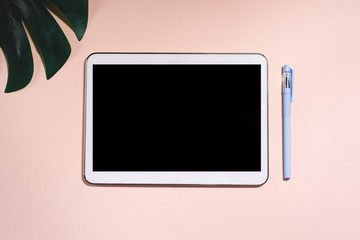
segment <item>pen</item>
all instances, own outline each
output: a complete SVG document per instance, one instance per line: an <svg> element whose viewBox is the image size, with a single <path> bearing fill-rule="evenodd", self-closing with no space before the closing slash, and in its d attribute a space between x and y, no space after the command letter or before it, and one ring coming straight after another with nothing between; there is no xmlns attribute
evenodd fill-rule
<svg viewBox="0 0 360 240"><path fill-rule="evenodd" d="M283 148L284 174L284 179L287 180L291 178L291 105L293 94L293 71L288 65L284 65L282 69L282 73L283 95L283 144Z"/></svg>

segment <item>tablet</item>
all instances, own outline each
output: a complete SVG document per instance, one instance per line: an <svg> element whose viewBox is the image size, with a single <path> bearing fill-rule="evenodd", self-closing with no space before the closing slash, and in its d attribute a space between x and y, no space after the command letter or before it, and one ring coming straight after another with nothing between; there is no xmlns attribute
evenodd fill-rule
<svg viewBox="0 0 360 240"><path fill-rule="evenodd" d="M158 53L95 53L87 57L85 71L85 101L84 146L84 179L92 184L185 185L260 185L266 182L268 175L268 99L267 60L262 54L216 54L174 53L170 54Z"/></svg>

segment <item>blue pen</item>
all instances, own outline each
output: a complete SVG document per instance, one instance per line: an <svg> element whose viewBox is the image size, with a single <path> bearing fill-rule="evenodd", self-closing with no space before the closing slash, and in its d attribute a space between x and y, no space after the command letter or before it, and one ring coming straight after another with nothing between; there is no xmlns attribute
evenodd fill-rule
<svg viewBox="0 0 360 240"><path fill-rule="evenodd" d="M283 135L284 133L283 139L284 147L283 145L284 170L284 179L289 180L291 177L291 105L293 93L293 71L288 65L284 65L282 69L283 99Z"/></svg>

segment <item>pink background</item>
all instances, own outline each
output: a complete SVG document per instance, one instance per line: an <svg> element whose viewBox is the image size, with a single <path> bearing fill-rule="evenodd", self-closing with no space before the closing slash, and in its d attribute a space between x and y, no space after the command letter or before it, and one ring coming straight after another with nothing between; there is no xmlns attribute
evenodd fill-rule
<svg viewBox="0 0 360 240"><path fill-rule="evenodd" d="M32 82L23 90L8 94L0 93L0 239L205 239L360 239L360 106L360 81L359 76L360 56L360 2L345 0L230 1L118 0L90 0L89 26L83 40L79 42L69 28L60 22L72 46L72 53L67 63L51 80L47 81L40 58L32 44L35 60L35 72ZM270 176L266 184L258 188L120 187L99 187L86 185L82 178L82 124L84 69L84 61L89 54L100 51L122 52L262 52L269 60ZM282 179L281 67L285 63L295 69L295 92L292 107L292 142L293 178L286 182ZM0 90L4 92L7 76L7 68L4 56L0 50Z"/></svg>

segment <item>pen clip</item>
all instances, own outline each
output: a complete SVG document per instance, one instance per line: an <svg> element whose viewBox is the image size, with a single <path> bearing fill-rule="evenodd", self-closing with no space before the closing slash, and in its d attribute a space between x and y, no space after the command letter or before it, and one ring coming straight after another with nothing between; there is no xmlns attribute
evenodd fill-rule
<svg viewBox="0 0 360 240"><path fill-rule="evenodd" d="M292 102L293 94L293 72L292 68L288 67L290 66L284 65L283 70L283 74L289 74L290 78L289 76L290 80L289 78L290 82L290 102Z"/></svg>

